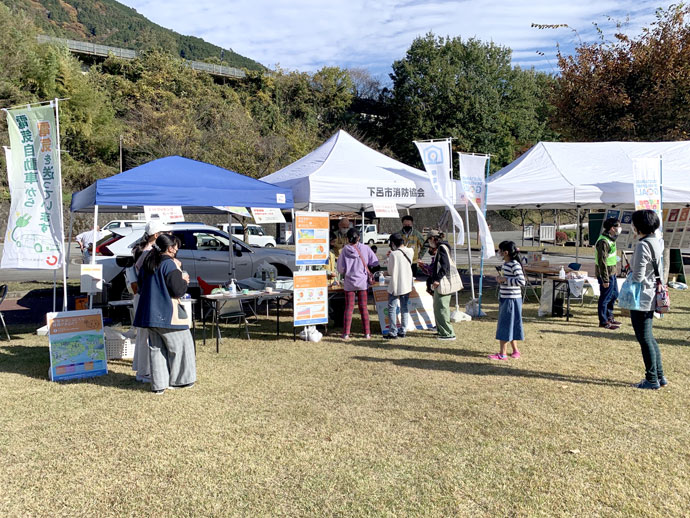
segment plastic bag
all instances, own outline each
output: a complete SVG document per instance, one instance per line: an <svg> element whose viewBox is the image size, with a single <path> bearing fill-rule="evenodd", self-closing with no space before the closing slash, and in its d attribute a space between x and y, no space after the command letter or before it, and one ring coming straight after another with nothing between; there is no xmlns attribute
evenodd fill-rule
<svg viewBox="0 0 690 518"><path fill-rule="evenodd" d="M323 335L317 330L315 326L306 326L299 334L300 338L306 341L315 342L319 342Z"/></svg>
<svg viewBox="0 0 690 518"><path fill-rule="evenodd" d="M465 307L465 311L469 316L473 318L482 317L486 316L486 313L482 310L480 315L478 300L476 299L472 299L467 303Z"/></svg>
<svg viewBox="0 0 690 518"><path fill-rule="evenodd" d="M456 308L451 314L450 318L451 322L458 323L456 322L471 321L472 317L468 314L464 312L463 312Z"/></svg>
<svg viewBox="0 0 690 518"><path fill-rule="evenodd" d="M640 310L640 305L641 283L632 282L632 277L630 274L624 282L620 290L618 298L618 304L620 308L631 310ZM616 279L612 279L614 283Z"/></svg>

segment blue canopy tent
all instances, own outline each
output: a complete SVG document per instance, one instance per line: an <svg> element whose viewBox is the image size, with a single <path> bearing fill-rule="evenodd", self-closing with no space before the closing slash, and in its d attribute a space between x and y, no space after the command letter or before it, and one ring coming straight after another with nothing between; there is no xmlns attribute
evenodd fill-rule
<svg viewBox="0 0 690 518"><path fill-rule="evenodd" d="M221 213L214 206L266 207L288 209L293 207L293 197L290 188L282 188L209 164L177 156L173 156L155 160L108 178L98 180L86 189L73 194L70 208L71 212L91 212L95 210L103 212L143 212L143 206L181 206L184 213Z"/></svg>
<svg viewBox="0 0 690 518"><path fill-rule="evenodd" d="M96 229L98 212L119 212L142 213L144 206L180 206L185 213L207 214L226 213L214 206L235 206L289 209L293 207L293 197L291 189L277 186L210 164L178 156L171 156L152 161L108 178L98 180L86 189L73 194L70 209L71 213L69 235L69 243L72 236L73 213L94 212L94 235ZM234 277L234 256L230 246L229 261L231 276ZM95 264L95 253L90 258ZM232 216L228 212L229 224Z"/></svg>

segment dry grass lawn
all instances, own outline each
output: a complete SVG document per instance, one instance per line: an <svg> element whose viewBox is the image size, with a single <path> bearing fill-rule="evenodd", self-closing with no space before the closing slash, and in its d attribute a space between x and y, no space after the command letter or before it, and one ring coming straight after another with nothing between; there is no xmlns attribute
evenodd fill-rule
<svg viewBox="0 0 690 518"><path fill-rule="evenodd" d="M249 341L235 338L236 328L226 329L219 355L211 341L198 349L198 382L195 387L155 396L134 380L130 362L112 361L107 377L61 384L49 382L47 340L15 328L12 343L0 342L0 431L0 516L177 517L199 516L478 517L529 516L680 517L690 515L690 409L688 322L690 295L673 291L674 313L654 323L670 385L659 391L640 391L629 386L643 377L642 357L628 322L617 332L605 332L596 326L595 306L576 307L574 319L536 319L534 303L525 309L527 337L522 359L494 363L485 356L495 351L496 301L488 300L488 319L456 325L457 342L436 342L428 332L416 332L403 341L353 339L344 343L334 334L317 344L274 338L274 320L265 321Z"/></svg>

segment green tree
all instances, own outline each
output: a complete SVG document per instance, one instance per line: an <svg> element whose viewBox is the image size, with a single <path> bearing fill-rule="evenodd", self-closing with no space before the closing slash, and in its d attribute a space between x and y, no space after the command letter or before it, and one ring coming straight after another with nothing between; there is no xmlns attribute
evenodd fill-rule
<svg viewBox="0 0 690 518"><path fill-rule="evenodd" d="M513 160L518 153L547 135L548 95L551 79L538 72L511 67L511 50L505 47L470 39L436 37L431 33L413 41L404 58L393 63L392 88L387 98L388 126L389 130L386 141L399 157L410 162L420 162L413 140L453 137L455 150L488 153L493 154L492 165L497 167Z"/></svg>
<svg viewBox="0 0 690 518"><path fill-rule="evenodd" d="M595 43L584 43L577 48L575 55L559 55L558 61L560 73L553 99L555 105L554 124L568 139L587 141L608 140L667 140L688 139L690 134L690 26L687 21L690 7L681 4L657 11L657 19L636 38L630 38L621 33L616 34L613 41L601 40Z"/></svg>

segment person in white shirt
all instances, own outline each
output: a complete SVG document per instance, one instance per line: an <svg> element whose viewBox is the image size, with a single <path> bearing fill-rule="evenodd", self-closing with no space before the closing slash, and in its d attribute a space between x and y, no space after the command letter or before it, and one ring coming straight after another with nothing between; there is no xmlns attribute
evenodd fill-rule
<svg viewBox="0 0 690 518"><path fill-rule="evenodd" d="M403 238L400 233L395 233L389 237L390 249L387 266L389 276L388 293L388 312L390 323L389 330L386 338L393 339L405 337L409 317L408 306L409 297L413 287L413 277L412 268L414 252L411 248L405 247ZM401 328L397 327L397 305L400 305L401 321Z"/></svg>
<svg viewBox="0 0 690 518"><path fill-rule="evenodd" d="M96 226L96 232L92 229L88 230L77 235L75 239L79 246L83 257L83 262L88 265L94 244L97 243L105 234L101 231L99 226Z"/></svg>

